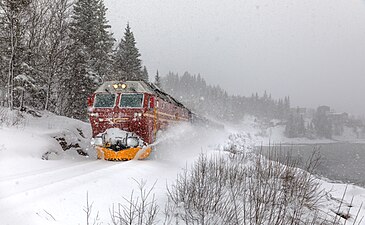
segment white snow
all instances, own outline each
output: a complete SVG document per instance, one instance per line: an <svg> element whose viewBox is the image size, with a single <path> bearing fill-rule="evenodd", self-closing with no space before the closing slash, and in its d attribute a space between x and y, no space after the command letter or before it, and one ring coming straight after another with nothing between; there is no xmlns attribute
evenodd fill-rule
<svg viewBox="0 0 365 225"><path fill-rule="evenodd" d="M159 202L164 203L166 196L166 184L172 182L183 168L201 153L212 149L209 145L214 146L223 141L228 136L223 132L207 132L203 134L188 124L173 128L165 135L160 138L165 142L159 146L159 151L146 160L135 160L124 162L115 162L96 160L96 155L92 149L88 149L89 157L81 156L76 153L74 148L64 152L53 136L61 136L70 141L77 139L81 140L82 148L88 148L91 132L89 124L67 118L44 113L41 118L35 118L26 114L21 124L15 127L0 127L0 224L4 225L35 224L86 224L86 216L83 210L86 205L86 196L88 192L89 202L94 202L93 209L93 217L99 212L99 216L104 221L110 221L109 209L113 203L123 202L123 197L128 197L133 189L137 188L136 180L147 180L147 187L157 181L154 191ZM42 156L47 152L52 152L51 160L42 160ZM78 129L83 131L85 139L80 136Z"/></svg>
<svg viewBox="0 0 365 225"><path fill-rule="evenodd" d="M14 126L0 125L0 225L17 225L22 224L35 225L86 224L86 215L84 211L87 194L92 205L92 217L96 216L98 212L103 224L111 223L109 210L114 203L123 203L123 197L129 198L132 190L137 188L137 181L146 180L147 187L151 187L156 183L153 191L162 212L166 197L166 185L171 184L179 173L196 159L200 153L217 154L217 146L227 144L237 144L244 147L243 151L252 151L253 145L257 145L266 139L257 135L261 130L251 117L238 127L227 127L223 130L208 130L184 124L172 128L160 135L156 150L148 160L135 160L124 162L115 162L96 160L96 154L89 144L91 135L90 124L44 112L40 118L25 114L23 119ZM349 204L354 196L351 213L356 213L362 202L365 202L365 190L359 187L348 185L345 199ZM334 189L331 193L332 198L323 203L323 210L331 210L335 205L333 199L341 199L346 184L332 183L328 181L321 181L327 190ZM54 137L63 138L69 144L78 143L82 149L87 149L88 157L79 155L74 146L65 152ZM281 137L275 130L270 137ZM365 207L362 206L361 216L365 216ZM235 133L234 138L228 139L230 133ZM43 160L45 155L49 160ZM346 224L352 224L350 219Z"/></svg>

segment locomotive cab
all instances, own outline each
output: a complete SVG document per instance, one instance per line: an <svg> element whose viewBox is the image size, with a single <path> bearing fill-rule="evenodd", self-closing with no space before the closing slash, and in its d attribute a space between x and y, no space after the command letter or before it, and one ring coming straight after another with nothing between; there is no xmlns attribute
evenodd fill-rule
<svg viewBox="0 0 365 225"><path fill-rule="evenodd" d="M102 158L110 160L129 160L135 158L138 152L138 158L147 158L151 151L151 147L147 147L155 141L157 130L161 129L171 123L176 122L181 119L188 121L189 111L170 96L152 85L142 81L128 81L124 82L114 81L108 81L99 87L88 100L88 108L89 118L92 128L93 143L98 153L98 158ZM159 106L160 102L162 105L161 109ZM141 154L139 150L143 150Z"/></svg>

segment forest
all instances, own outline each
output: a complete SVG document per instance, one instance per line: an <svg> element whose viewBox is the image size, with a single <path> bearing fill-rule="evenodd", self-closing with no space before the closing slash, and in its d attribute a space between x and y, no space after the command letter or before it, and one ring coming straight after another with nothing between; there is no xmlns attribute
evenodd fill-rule
<svg viewBox="0 0 365 225"><path fill-rule="evenodd" d="M57 114L80 119L86 119L86 99L104 80L143 79L148 80L147 69L142 64L134 36L128 23L126 26L124 36L121 40L116 41L110 31L110 27L106 18L106 8L102 0L80 0L76 1L64 0L0 0L0 97L1 105L14 109L26 110L28 108L51 111Z"/></svg>
<svg viewBox="0 0 365 225"><path fill-rule="evenodd" d="M134 34L129 24L119 29L124 29L124 36L119 40L115 40L106 16L107 9L102 0L0 0L0 106L26 111L28 109L45 110L61 115L79 119L86 120L86 99L102 82L109 80L142 80L149 81L148 69L143 64ZM266 120L278 119L286 124L285 134L289 137L322 137L331 138L333 134L341 134L344 125L350 125L355 129L359 128L363 129L363 123L358 120L330 115L320 107L309 116L310 122L304 120L308 113L302 113L300 108L296 109L291 108L289 95L279 99L274 99L266 90L263 94L253 93L250 97L231 95L217 85L209 85L200 74L193 75L186 71L182 76L172 71L162 77L157 70L153 76L155 84L185 104L192 110L209 118L233 122L242 120L245 115L253 115Z"/></svg>

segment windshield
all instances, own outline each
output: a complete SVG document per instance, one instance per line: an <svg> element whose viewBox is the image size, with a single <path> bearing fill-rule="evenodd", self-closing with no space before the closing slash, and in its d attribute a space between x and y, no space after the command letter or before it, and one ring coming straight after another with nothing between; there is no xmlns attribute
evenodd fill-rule
<svg viewBox="0 0 365 225"><path fill-rule="evenodd" d="M109 108L114 107L115 101L115 94L96 94L95 98L94 107L97 108Z"/></svg>
<svg viewBox="0 0 365 225"><path fill-rule="evenodd" d="M120 107L123 108L141 108L143 103L143 94L122 94L121 96Z"/></svg>

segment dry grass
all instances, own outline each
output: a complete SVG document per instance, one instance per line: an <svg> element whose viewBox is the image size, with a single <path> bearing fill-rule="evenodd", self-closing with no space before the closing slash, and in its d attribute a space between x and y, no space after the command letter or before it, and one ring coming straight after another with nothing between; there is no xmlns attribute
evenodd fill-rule
<svg viewBox="0 0 365 225"><path fill-rule="evenodd" d="M172 224L201 225L259 225L263 224L272 225L330 225L343 224L339 218L344 216L339 212L330 214L321 210L321 203L326 201L326 193L321 189L318 181L312 174L320 160L316 152L305 162L305 170L297 168L299 162L288 155L280 155L280 149L272 148L265 157L261 153L238 151L228 146L225 153L209 157L202 154L194 164L179 174L174 184L167 188L168 198L162 217L158 217L159 209L153 191L154 185L150 188L146 188L146 182L142 181L137 182L138 188L137 195L133 191L128 199L124 197L124 202L112 207L110 214L113 225L137 224L142 225L163 224L168 225ZM91 214L87 213L88 219Z"/></svg>
<svg viewBox="0 0 365 225"><path fill-rule="evenodd" d="M201 225L208 224L335 224L317 213L317 208L324 195L320 189L319 184L311 174L318 163L318 159L315 154L307 161L306 167L307 171L296 168L297 162L288 157L284 165L278 162L277 153L272 151L266 159L260 154L251 155L238 153L229 149L229 157L221 156L214 156L209 158L202 154L192 168L179 175L175 184L168 188L169 203L165 212L167 220L164 224L197 224Z"/></svg>

